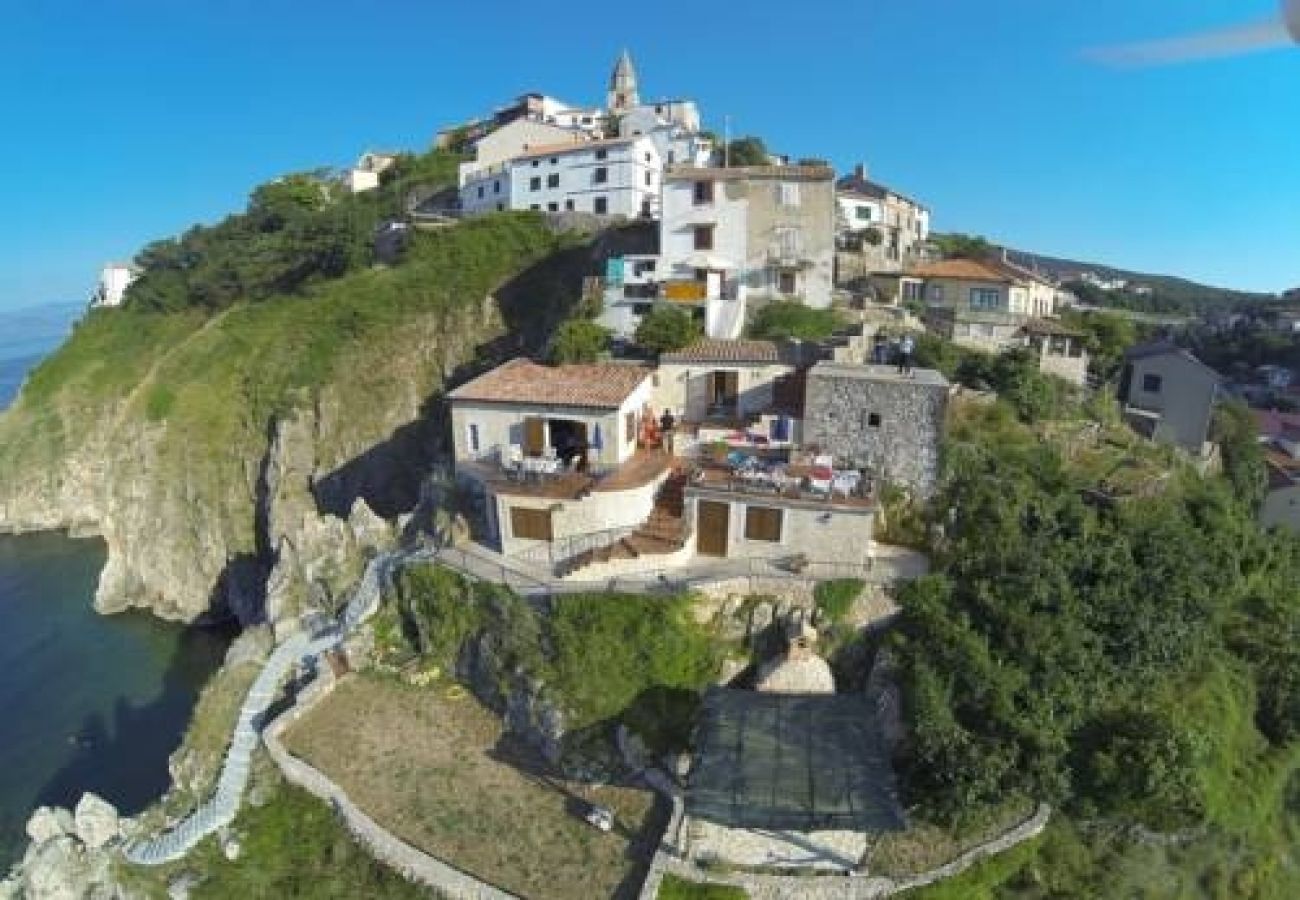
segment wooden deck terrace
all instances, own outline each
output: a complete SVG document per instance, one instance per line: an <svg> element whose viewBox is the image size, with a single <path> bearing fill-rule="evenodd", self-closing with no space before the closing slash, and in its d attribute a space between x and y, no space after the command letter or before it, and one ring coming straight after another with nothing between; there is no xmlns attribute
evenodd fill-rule
<svg viewBox="0 0 1300 900"><path fill-rule="evenodd" d="M490 461L463 461L457 464L457 471L482 483L494 494L555 500L579 500L595 492L610 492L636 489L651 484L678 462L663 450L643 449L635 452L627 461L611 470L601 473L567 471L552 475L533 475L511 474L498 463Z"/></svg>

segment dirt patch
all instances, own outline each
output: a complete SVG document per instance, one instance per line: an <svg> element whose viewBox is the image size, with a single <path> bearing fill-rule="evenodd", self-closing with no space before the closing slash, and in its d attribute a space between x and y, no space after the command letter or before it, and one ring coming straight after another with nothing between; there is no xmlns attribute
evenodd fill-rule
<svg viewBox="0 0 1300 900"><path fill-rule="evenodd" d="M416 688L374 677L352 676L285 734L286 746L330 777L370 816L407 842L496 886L532 900L636 896L663 823L651 793L639 788L581 786L556 777L531 751L504 735L499 720L456 686L445 684ZM612 833L601 833L579 819L576 813L590 801L613 809L617 823Z"/></svg>

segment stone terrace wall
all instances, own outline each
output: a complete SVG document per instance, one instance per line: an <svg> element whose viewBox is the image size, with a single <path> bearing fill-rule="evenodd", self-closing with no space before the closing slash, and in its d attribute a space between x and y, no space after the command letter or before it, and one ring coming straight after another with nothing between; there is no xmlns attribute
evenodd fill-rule
<svg viewBox="0 0 1300 900"><path fill-rule="evenodd" d="M937 485L939 474L939 452L948 398L948 383L935 372L917 369L915 377L898 377L889 366L842 367L819 364L809 372L805 409L804 442L833 455L837 464L868 466L887 481L910 488L922 497L929 496Z"/></svg>

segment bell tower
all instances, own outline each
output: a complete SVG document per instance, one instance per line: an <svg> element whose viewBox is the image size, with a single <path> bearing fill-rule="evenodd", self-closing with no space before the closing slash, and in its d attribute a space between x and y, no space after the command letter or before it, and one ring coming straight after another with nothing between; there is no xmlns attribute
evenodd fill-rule
<svg viewBox="0 0 1300 900"><path fill-rule="evenodd" d="M624 48L611 74L607 99L607 110L612 114L622 114L639 105L637 78L629 53Z"/></svg>

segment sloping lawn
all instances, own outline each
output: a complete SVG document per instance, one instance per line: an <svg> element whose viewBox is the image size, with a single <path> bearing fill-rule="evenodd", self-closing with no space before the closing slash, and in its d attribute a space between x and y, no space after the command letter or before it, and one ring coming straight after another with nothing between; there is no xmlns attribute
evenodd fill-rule
<svg viewBox="0 0 1300 900"><path fill-rule="evenodd" d="M338 783L369 815L409 843L496 886L532 900L636 896L662 826L649 791L619 787L592 788L560 780L524 748L503 735L500 722L461 689L444 684L421 688L359 675L346 680L287 734L287 746ZM613 833L600 833L577 817L586 801L612 808L618 821Z"/></svg>

